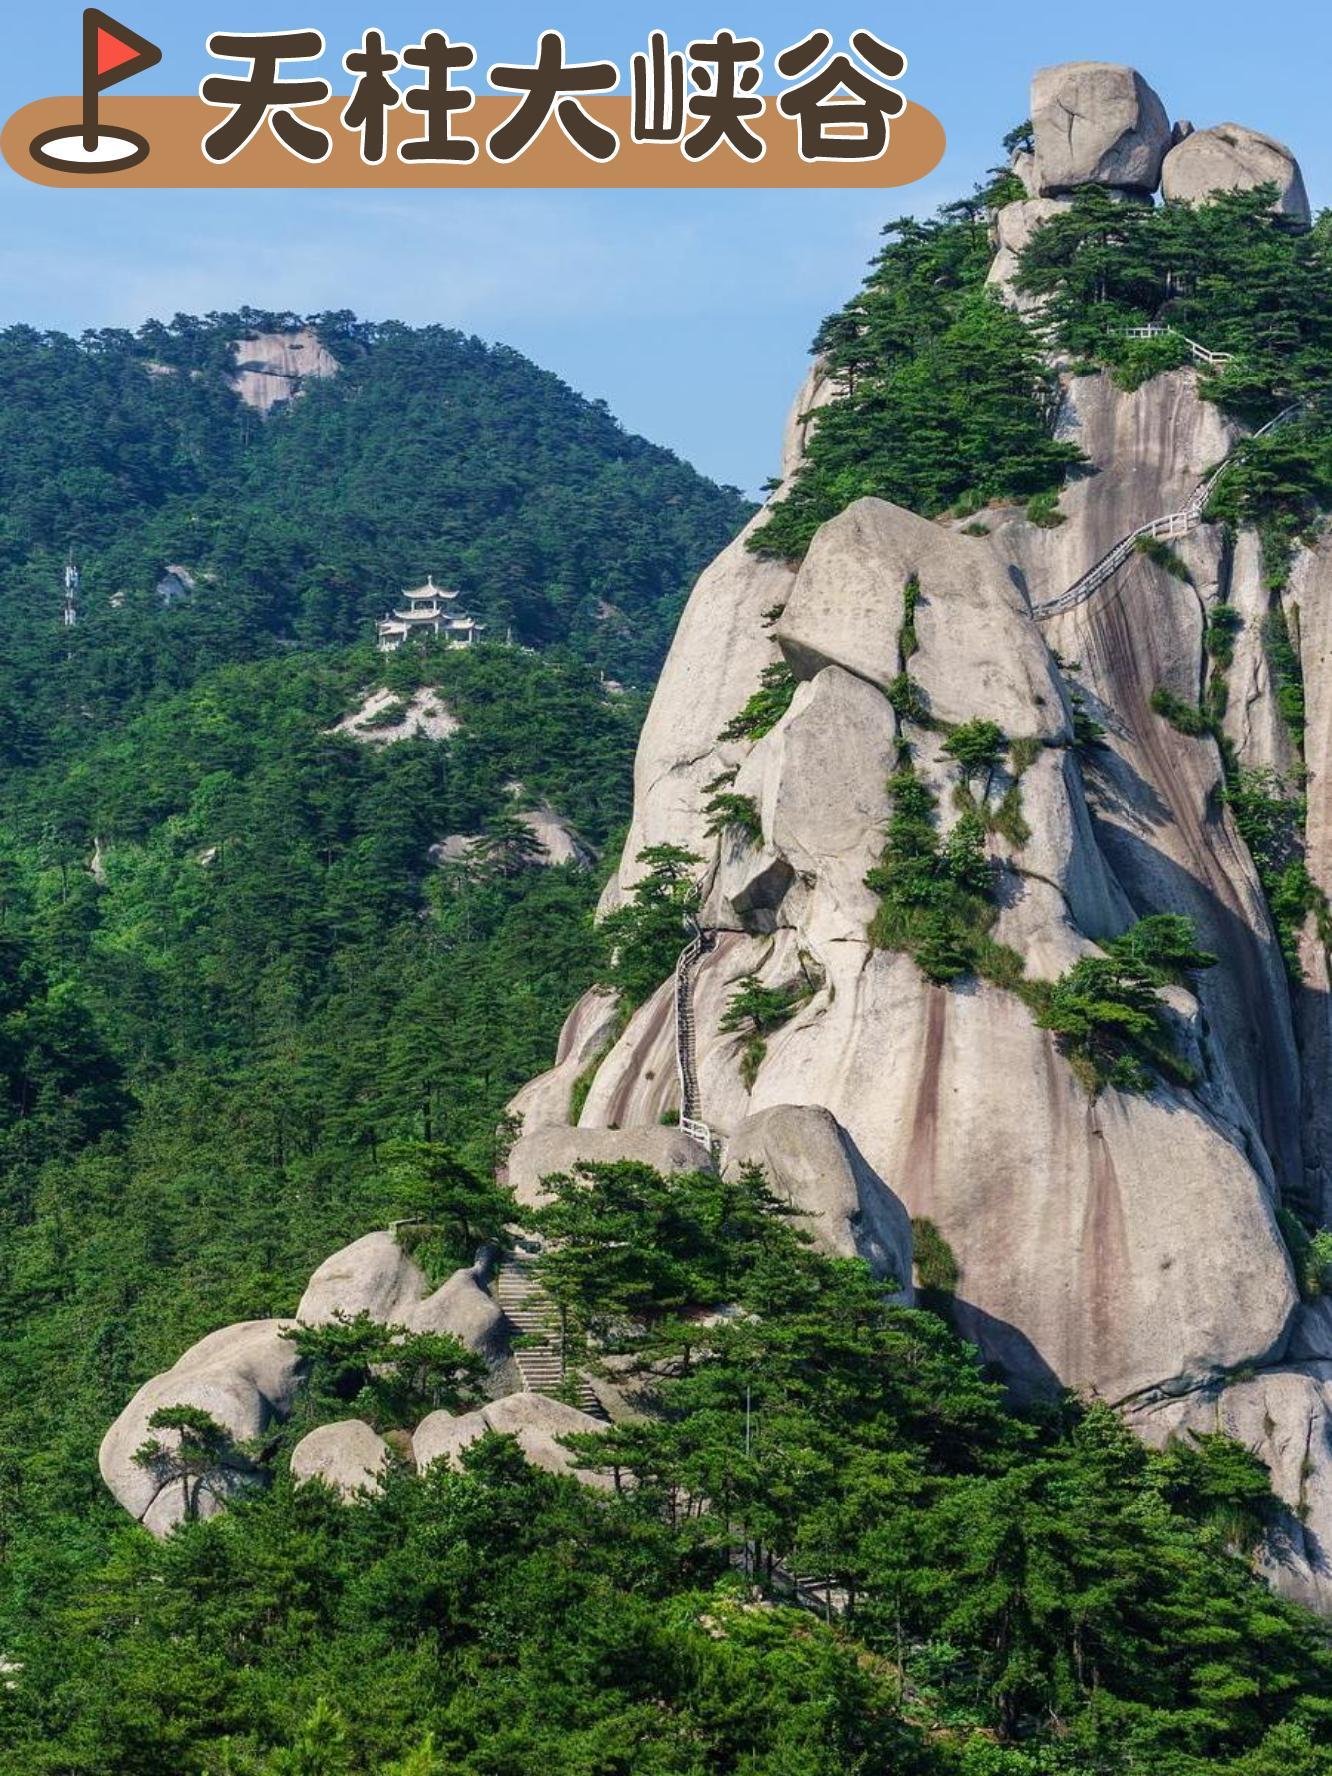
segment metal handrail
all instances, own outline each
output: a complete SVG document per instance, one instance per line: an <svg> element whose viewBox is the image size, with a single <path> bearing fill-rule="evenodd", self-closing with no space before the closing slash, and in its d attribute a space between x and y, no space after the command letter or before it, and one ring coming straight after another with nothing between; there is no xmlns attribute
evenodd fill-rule
<svg viewBox="0 0 1332 1776"><path fill-rule="evenodd" d="M712 937L692 916L687 915L693 934L677 959L674 992L677 1074L680 1091L680 1127L690 1137L711 1151L713 1144L712 1132L698 1114L701 1106L696 1069L695 1044L695 1026L692 1003L692 973L697 960L712 947Z"/></svg>
<svg viewBox="0 0 1332 1776"><path fill-rule="evenodd" d="M1189 349L1195 361L1208 366L1225 364L1234 361L1234 354L1214 352L1172 326L1156 324L1142 326L1117 328L1113 330L1119 337L1134 338L1155 338L1169 335L1179 337Z"/></svg>
<svg viewBox="0 0 1332 1776"><path fill-rule="evenodd" d="M1180 510L1149 521L1124 537L1061 595L1033 606L1032 614L1037 621L1042 621L1076 607L1107 581L1136 550L1140 540L1150 538L1162 539L1182 537L1192 533L1202 522L1202 514L1218 484L1233 464L1237 453L1243 446L1269 434L1307 411L1314 403L1307 401L1292 404L1255 432L1240 440L1214 472L1196 487Z"/></svg>

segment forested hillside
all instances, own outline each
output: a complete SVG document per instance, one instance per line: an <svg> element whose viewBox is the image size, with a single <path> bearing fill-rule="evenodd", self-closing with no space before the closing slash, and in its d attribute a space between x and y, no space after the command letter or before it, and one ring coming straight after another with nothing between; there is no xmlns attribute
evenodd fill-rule
<svg viewBox="0 0 1332 1776"><path fill-rule="evenodd" d="M234 346L255 330L293 327L299 317L248 312L89 334L78 340L15 326L0 335L0 757L21 761L62 743L69 724L120 719L149 690L180 687L214 664L259 657L281 644L340 645L359 640L400 590L434 572L441 584L458 585L493 636L541 646L563 643L622 680L651 681L693 575L741 525L749 509L737 493L712 485L670 453L624 432L601 403L588 401L517 353L446 329L363 323L346 314L318 317L314 326L339 369L263 419L233 392ZM60 575L68 557L83 571L80 631L71 638L58 632ZM155 590L166 566L179 564L195 578L195 595L165 613Z"/></svg>
<svg viewBox="0 0 1332 1776"><path fill-rule="evenodd" d="M635 697L607 698L590 669L495 647L432 657L413 650L385 665L367 649L225 666L103 736L90 728L75 760L8 773L0 787L0 1537L8 1609L96 1569L116 1514L95 1469L98 1436L143 1374L226 1320L290 1310L305 1276L333 1247L402 1210L402 1153L421 1141L487 1175L506 1098L548 1059L566 1001L594 975L594 872L532 866L515 827L512 785L577 815L581 837L600 848L627 815L629 766L640 713ZM463 726L446 745L420 738L381 747L327 731L380 681L406 697L426 679ZM450 832L481 837L471 865L435 866L426 853Z"/></svg>
<svg viewBox="0 0 1332 1776"><path fill-rule="evenodd" d="M744 519L746 506L516 354L450 333L324 317L319 330L340 369L264 419L233 392L234 340L297 318L246 313L71 340L15 327L0 337L0 1243L0 1542L9 1604L93 1569L113 1517L94 1462L99 1432L146 1369L226 1319L289 1310L303 1278L331 1248L401 1209L402 1144L424 1143L485 1177L507 1097L547 1060L566 1001L593 977L595 871L535 867L521 808L548 803L597 854L625 821L641 697L607 695L592 664L630 680L651 676L695 569ZM493 634L538 646L377 658L365 638L394 594L429 571L462 588ZM421 683L433 686L461 728L446 745L423 738L387 745L330 731L378 685L407 701ZM65 560L82 570L77 627L59 624ZM427 853L450 833L473 840L471 863L439 866ZM168 600L157 590L168 565L194 581Z"/></svg>
<svg viewBox="0 0 1332 1776"><path fill-rule="evenodd" d="M215 317L73 343L11 330L0 349L0 1277L0 1776L1332 1776L1332 1643L1325 1623L1263 1582L1317 1564L1323 1347L1332 1209L1290 1187L1272 1130L1300 1125L1293 1020L1326 932L1312 801L1321 692L1302 677L1281 593L1297 575L1309 627L1325 600L1310 575L1329 503L1327 229L1291 230L1263 187L1193 211L1065 196L1016 262L1017 296L1047 304L1042 328L994 278L989 212L1015 206L1014 171L927 223L897 222L864 287L817 338L832 395L786 498L699 583L644 724L645 694L691 573L735 534L745 508L519 359L449 334L318 318L340 370L265 421L230 390L232 338L294 317ZM270 1414L228 1508L154 1538L97 1476L102 1433L208 1334L291 1314L314 1265L374 1229L395 1265L411 1256L433 1290L485 1242L526 1245L578 1389L593 1375L614 1405L545 1470L493 1432L432 1463L412 1434L508 1376L441 1334L411 1377L402 1328L368 1314L305 1328L297 1405ZM1133 552L1118 583L1047 640L1032 606L1233 449L1233 476L1177 553ZM458 582L492 629L541 646L371 651L367 621L426 569ZM352 1502L292 1476L297 1438L352 1422L382 1441L387 1465ZM1228 673L1245 659L1264 699L1286 780L1226 726ZM1230 348L1225 375L1197 376L1173 334L1131 343L1117 329L1180 322ZM598 865L549 867L522 817L538 807L568 820ZM595 1000L602 1020L567 1074L549 1069L563 1015ZM684 978L703 1131L681 1097L675 1009ZM572 1157L523 1196L519 1158L552 1137ZM1262 1429L1239 1442L1212 1405L1253 1387ZM84 572L78 628L58 628L59 574L71 550ZM451 731L395 737L425 688ZM1242 443L1239 426L1308 403L1276 442ZM860 1237L892 1209L902 1276ZM600 927L591 915L632 815L633 831ZM662 1172L640 1151L678 1139L690 1162ZM690 976L674 969L695 920L708 928ZM156 583L173 563L194 583L165 604Z"/></svg>

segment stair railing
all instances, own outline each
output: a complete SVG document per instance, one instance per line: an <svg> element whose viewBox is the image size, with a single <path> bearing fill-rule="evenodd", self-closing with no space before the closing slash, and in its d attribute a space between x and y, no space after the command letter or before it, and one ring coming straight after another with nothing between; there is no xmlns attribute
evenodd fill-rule
<svg viewBox="0 0 1332 1776"><path fill-rule="evenodd" d="M1121 539L1065 592L1052 599L1033 605L1032 614L1037 621L1043 621L1076 607L1093 594L1137 551L1140 541L1147 539L1174 539L1189 535L1203 523L1203 513L1218 484L1234 463L1236 454L1243 446L1271 433L1308 411L1314 403L1307 401L1288 406L1255 432L1240 440L1217 468L1193 490L1183 508L1148 522ZM1130 329L1128 334L1155 336L1150 329ZM1157 328L1155 334L1174 330Z"/></svg>

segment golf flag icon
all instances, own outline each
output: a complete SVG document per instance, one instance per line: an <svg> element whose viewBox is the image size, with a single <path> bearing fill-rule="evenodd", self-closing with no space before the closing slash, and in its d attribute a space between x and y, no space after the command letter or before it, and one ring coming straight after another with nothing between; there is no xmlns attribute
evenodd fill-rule
<svg viewBox="0 0 1332 1776"><path fill-rule="evenodd" d="M62 171L90 174L124 170L142 162L150 151L146 139L134 132L102 123L99 112L100 94L107 88L156 65L163 57L160 49L143 36L93 6L83 14L83 110L81 122L42 132L31 144L30 151L37 163Z"/></svg>

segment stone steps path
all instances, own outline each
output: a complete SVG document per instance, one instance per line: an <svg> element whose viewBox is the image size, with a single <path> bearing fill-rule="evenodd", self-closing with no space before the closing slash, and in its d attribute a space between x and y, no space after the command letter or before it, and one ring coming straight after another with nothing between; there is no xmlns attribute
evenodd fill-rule
<svg viewBox="0 0 1332 1776"><path fill-rule="evenodd" d="M693 972L700 958L713 947L713 936L691 919L693 934L677 960L675 975L675 1014L677 1071L680 1088L680 1129L710 1152L713 1146L713 1135L701 1118L701 1101L696 1068L696 1028L693 1004Z"/></svg>
<svg viewBox="0 0 1332 1776"><path fill-rule="evenodd" d="M520 1333L541 1341L515 1350L514 1355L526 1391L560 1396L567 1376L554 1309L529 1262L517 1256L505 1262L497 1278L494 1293L497 1303ZM594 1417L604 1420L608 1416L587 1380L581 1380L575 1406Z"/></svg>

